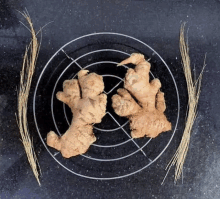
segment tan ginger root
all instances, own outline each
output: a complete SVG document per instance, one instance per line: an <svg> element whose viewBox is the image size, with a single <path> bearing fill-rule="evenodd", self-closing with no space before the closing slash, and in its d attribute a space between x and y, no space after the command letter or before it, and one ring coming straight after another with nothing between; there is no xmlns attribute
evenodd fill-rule
<svg viewBox="0 0 220 199"><path fill-rule="evenodd" d="M70 126L66 133L60 137L52 131L49 132L47 136L47 144L52 147L60 151L61 151L63 157L68 158L81 154L85 153L88 149L91 144L97 140L93 133L92 123L100 123L105 114L106 110L107 97L105 94L101 94L104 90L104 85L102 76L98 75L94 73L88 74L89 70L81 70L78 74L78 80L74 79L64 81L63 86L63 92L58 92L56 96L58 100L62 101L70 107L73 114L73 118Z"/></svg>
<svg viewBox="0 0 220 199"><path fill-rule="evenodd" d="M169 122L164 114L166 108L164 96L164 93L160 91L161 83L159 79L155 79L149 82L149 75L151 64L147 62L142 54L134 53L127 59L121 62L119 65L123 65L131 63L136 65L135 69L129 69L126 74L124 84L124 89L121 88L117 90L118 94L114 95L112 98L112 106L115 112L120 116L129 118L130 122L131 136L134 138L138 138L146 136L149 137L154 138L163 132L171 130L171 123ZM134 100L131 94L135 97L138 103Z"/></svg>

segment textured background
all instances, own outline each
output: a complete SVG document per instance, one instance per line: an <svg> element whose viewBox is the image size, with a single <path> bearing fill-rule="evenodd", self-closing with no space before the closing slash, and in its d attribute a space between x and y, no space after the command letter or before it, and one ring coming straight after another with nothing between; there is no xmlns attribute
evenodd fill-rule
<svg viewBox="0 0 220 199"><path fill-rule="evenodd" d="M152 1L130 0L125 1L119 0L84 0L78 1L62 0L0 0L0 139L0 198L139 198L196 198L200 199L207 198L220 198L220 139L218 135L220 128L219 102L220 88L219 67L220 57L219 53L220 17L219 11L220 7L220 1L190 1L180 0ZM16 10L23 11L26 7L29 12L36 30L47 23L54 21L43 30L42 44L33 84L34 85L40 72L50 57L65 43L75 38L89 33L106 31L123 33L138 38L153 47L164 59L168 64L176 77L182 104L185 109L187 94L184 81L179 50L179 31L181 22L187 21L190 52L192 63L198 73L202 66L205 52L207 52L207 66L204 73L201 96L198 111L198 116L192 132L190 147L184 167L183 184L180 180L176 186L173 182L174 169L170 171L164 185L160 186L166 172L164 169L175 151L181 138L182 125L180 125L179 133L175 137L171 144L161 158L148 168L141 172L125 179L108 181L87 180L71 174L56 164L40 143L33 121L30 102L30 114L29 123L42 171L42 187L39 187L27 162L16 123L15 115L17 103L17 97L16 88L19 83L19 77L25 45L29 42L30 34L18 21L24 21L22 17Z"/></svg>

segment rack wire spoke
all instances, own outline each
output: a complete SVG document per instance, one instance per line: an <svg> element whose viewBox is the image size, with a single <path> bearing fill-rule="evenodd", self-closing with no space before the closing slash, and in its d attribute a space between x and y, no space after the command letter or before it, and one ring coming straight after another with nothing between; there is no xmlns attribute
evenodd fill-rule
<svg viewBox="0 0 220 199"><path fill-rule="evenodd" d="M120 82L123 82L123 80L119 80L121 81L115 85L110 91L106 92L104 92L108 95L109 94L122 83Z"/></svg>
<svg viewBox="0 0 220 199"><path fill-rule="evenodd" d="M119 127L120 125L120 127L123 131L131 140L138 148L139 149L141 149L141 153L142 152L145 157L146 155L144 151L143 151L139 145L135 142L133 138L131 138L131 137L123 127L121 127L121 125L119 123L114 117L111 113L107 112L107 115L108 113Z"/></svg>
<svg viewBox="0 0 220 199"><path fill-rule="evenodd" d="M61 51L65 54L67 58L72 60L81 70L82 68L78 63L77 61L76 61L66 53L67 52L63 50L65 49L61 49Z"/></svg>
<svg viewBox="0 0 220 199"><path fill-rule="evenodd" d="M60 152L55 152L53 155L54 157L58 155Z"/></svg>

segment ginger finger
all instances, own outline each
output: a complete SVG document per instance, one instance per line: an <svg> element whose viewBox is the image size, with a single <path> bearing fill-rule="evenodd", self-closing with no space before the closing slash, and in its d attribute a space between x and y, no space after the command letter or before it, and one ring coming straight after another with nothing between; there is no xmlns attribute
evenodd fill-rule
<svg viewBox="0 0 220 199"><path fill-rule="evenodd" d="M120 116L128 116L137 113L140 109L140 107L131 96L129 92L127 90L123 89L119 89L117 90L118 94L114 95L112 98L112 106L117 114Z"/></svg>
<svg viewBox="0 0 220 199"><path fill-rule="evenodd" d="M164 112L166 110L166 106L165 102L164 93L160 91L158 91L156 98L157 99L156 102L157 102L156 105L156 109L161 112Z"/></svg>

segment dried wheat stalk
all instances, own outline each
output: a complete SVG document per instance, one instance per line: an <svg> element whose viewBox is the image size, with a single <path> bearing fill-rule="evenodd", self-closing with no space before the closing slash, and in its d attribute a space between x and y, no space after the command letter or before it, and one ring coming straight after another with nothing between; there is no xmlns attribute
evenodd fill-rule
<svg viewBox="0 0 220 199"><path fill-rule="evenodd" d="M37 58L39 50L39 45L33 25L30 17L27 12L23 12L25 13L20 13L24 16L28 23L30 27L30 31L32 35L32 39L28 47L26 47L25 56L24 54L22 70L20 74L20 87L18 97L18 112L17 119L20 132L22 140L28 160L35 176L40 186L39 174L38 170L39 166L37 159L30 136L28 128L27 115L27 108L28 98L30 90L32 79L35 68Z"/></svg>
<svg viewBox="0 0 220 199"><path fill-rule="evenodd" d="M197 80L193 81L192 73L191 70L189 52L188 41L185 41L184 32L185 24L184 22L181 26L180 33L180 49L182 60L182 62L184 73L186 79L188 94L188 102L187 117L184 132L179 146L173 157L169 163L166 169L168 169L168 173L171 167L175 165L175 183L181 176L184 162L188 151L190 140L191 131L197 114L197 107L201 89L201 85L202 77L205 66L205 61L204 59L204 64L201 72ZM206 55L205 58L206 60ZM166 178L167 174L165 177Z"/></svg>

